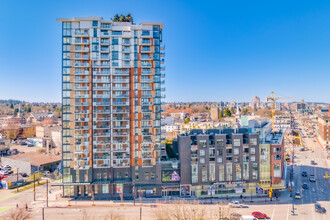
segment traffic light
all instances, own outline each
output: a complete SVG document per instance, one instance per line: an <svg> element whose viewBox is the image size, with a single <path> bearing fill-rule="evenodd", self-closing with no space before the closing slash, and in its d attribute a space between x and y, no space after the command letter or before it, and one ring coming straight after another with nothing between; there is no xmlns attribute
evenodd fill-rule
<svg viewBox="0 0 330 220"><path fill-rule="evenodd" d="M328 174L325 174L325 178L328 178Z"/></svg>
<svg viewBox="0 0 330 220"><path fill-rule="evenodd" d="M269 192L269 198L272 198L272 192Z"/></svg>

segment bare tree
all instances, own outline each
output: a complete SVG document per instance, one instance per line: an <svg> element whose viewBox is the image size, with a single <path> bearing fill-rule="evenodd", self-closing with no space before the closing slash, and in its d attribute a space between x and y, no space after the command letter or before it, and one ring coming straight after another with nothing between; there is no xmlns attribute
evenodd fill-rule
<svg viewBox="0 0 330 220"><path fill-rule="evenodd" d="M24 128L23 133L23 137L27 138L32 137L34 137L36 134L36 130L34 126L32 127L30 127Z"/></svg>
<svg viewBox="0 0 330 220"><path fill-rule="evenodd" d="M6 138L7 136L10 140L11 141L17 138L17 137L19 133L19 131L17 127L15 126L10 125L5 128L7 129L4 129L4 134L5 132Z"/></svg>
<svg viewBox="0 0 330 220"><path fill-rule="evenodd" d="M26 220L31 219L31 215L30 214L26 209L22 207L23 208L17 208L12 209L11 214L10 212L9 217L8 219L13 220Z"/></svg>

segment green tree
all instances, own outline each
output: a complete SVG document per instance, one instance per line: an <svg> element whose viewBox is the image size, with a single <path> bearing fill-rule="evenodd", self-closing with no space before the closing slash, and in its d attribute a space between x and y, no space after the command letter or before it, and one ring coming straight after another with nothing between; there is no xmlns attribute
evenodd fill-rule
<svg viewBox="0 0 330 220"><path fill-rule="evenodd" d="M34 175L35 177L35 181L38 181L39 183L39 181L43 175L41 172L37 172L37 173L32 174L29 176L29 180L32 181L34 181Z"/></svg>
<svg viewBox="0 0 330 220"><path fill-rule="evenodd" d="M223 116L223 113L221 109L219 111L219 120L222 120Z"/></svg>
<svg viewBox="0 0 330 220"><path fill-rule="evenodd" d="M118 22L119 20L119 15L117 14L116 13L113 19L114 22Z"/></svg>
<svg viewBox="0 0 330 220"><path fill-rule="evenodd" d="M235 109L233 107L230 109L231 115L235 114Z"/></svg>
<svg viewBox="0 0 330 220"><path fill-rule="evenodd" d="M133 22L133 19L130 13L126 15L126 18L127 22Z"/></svg>
<svg viewBox="0 0 330 220"><path fill-rule="evenodd" d="M16 108L14 110L14 118L16 116L19 110L20 109Z"/></svg>
<svg viewBox="0 0 330 220"><path fill-rule="evenodd" d="M121 14L120 18L119 19L120 22L125 22L126 21L126 17L125 16Z"/></svg>
<svg viewBox="0 0 330 220"><path fill-rule="evenodd" d="M11 109L15 108L14 107L13 103L11 103L10 106Z"/></svg>
<svg viewBox="0 0 330 220"><path fill-rule="evenodd" d="M227 108L225 108L224 111L224 116L227 117L231 117L231 115L232 115L230 110Z"/></svg>

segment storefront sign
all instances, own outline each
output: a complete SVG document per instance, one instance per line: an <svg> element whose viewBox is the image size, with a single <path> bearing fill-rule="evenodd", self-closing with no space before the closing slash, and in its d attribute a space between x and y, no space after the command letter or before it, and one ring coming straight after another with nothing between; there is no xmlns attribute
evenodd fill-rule
<svg viewBox="0 0 330 220"><path fill-rule="evenodd" d="M180 196L191 196L191 186L189 185L181 185L180 188Z"/></svg>

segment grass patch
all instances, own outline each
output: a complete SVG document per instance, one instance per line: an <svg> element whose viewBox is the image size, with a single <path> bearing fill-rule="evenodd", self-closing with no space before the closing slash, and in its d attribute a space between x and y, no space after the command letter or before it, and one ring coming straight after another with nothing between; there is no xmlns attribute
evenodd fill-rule
<svg viewBox="0 0 330 220"><path fill-rule="evenodd" d="M10 206L6 206L4 207L0 207L0 212L6 211L7 210L11 208Z"/></svg>
<svg viewBox="0 0 330 220"><path fill-rule="evenodd" d="M19 192L24 191L30 189L34 187L33 183L32 183L28 185L20 188L18 190ZM40 180L40 182L35 184L36 187L42 185L43 185L47 182L46 181L42 182Z"/></svg>

